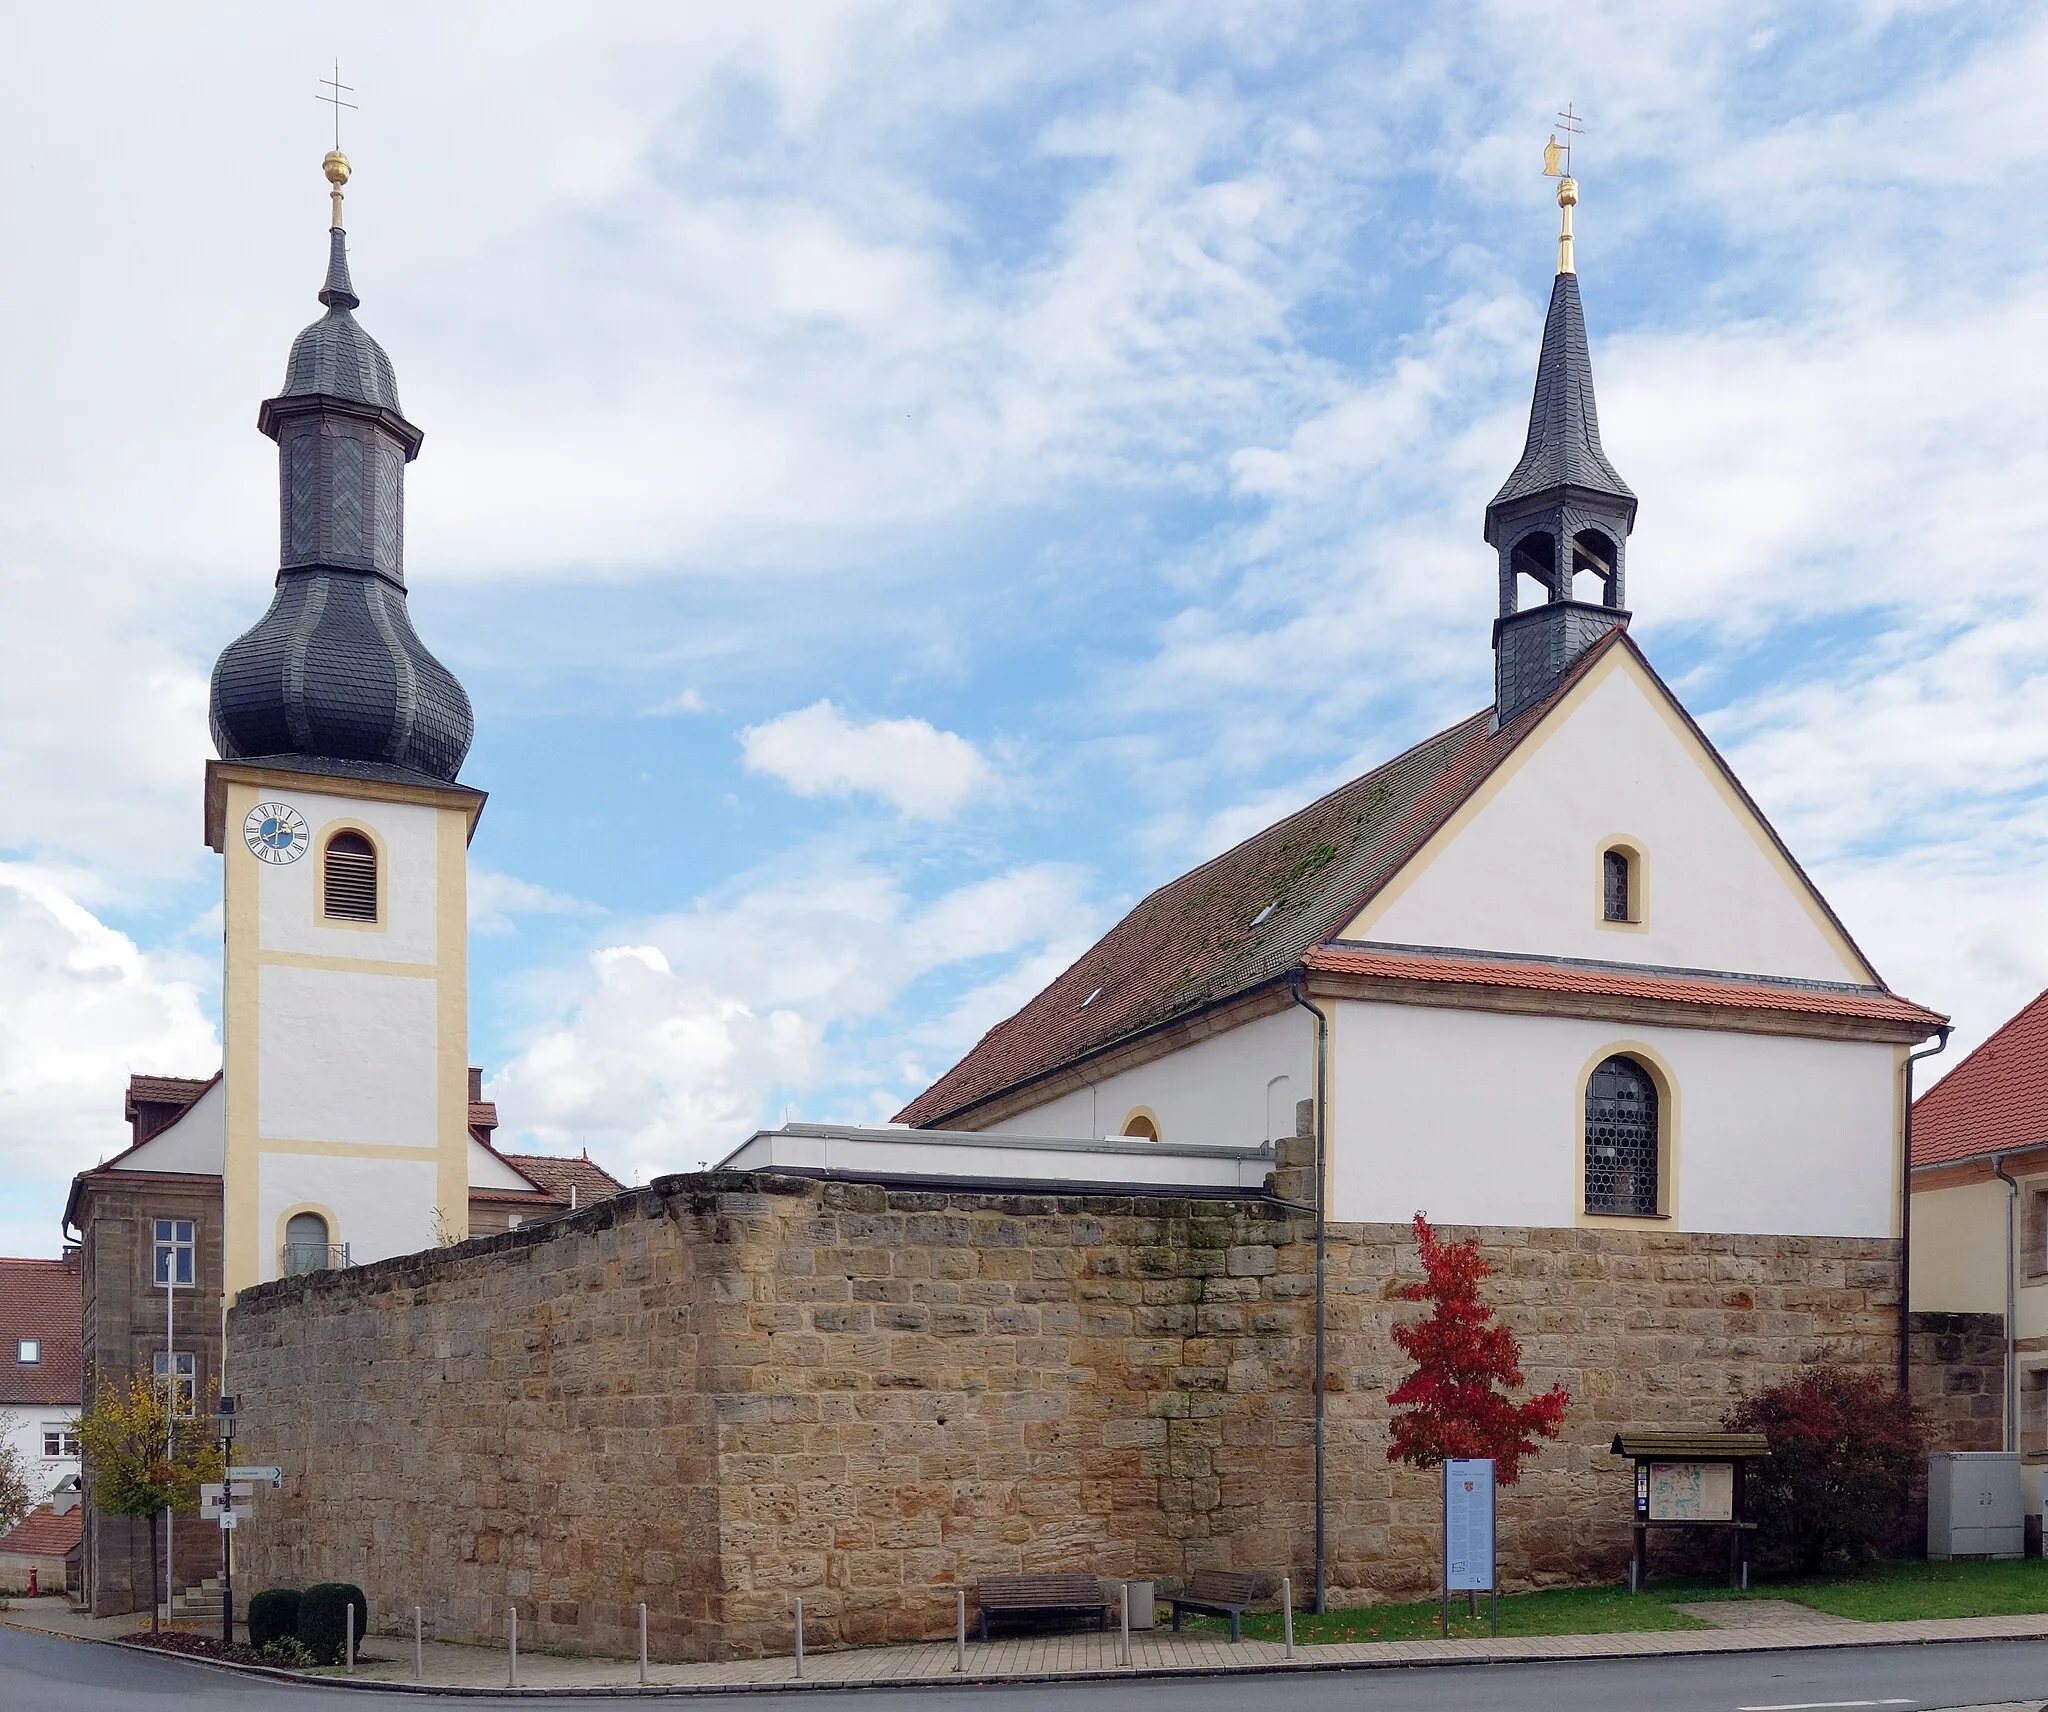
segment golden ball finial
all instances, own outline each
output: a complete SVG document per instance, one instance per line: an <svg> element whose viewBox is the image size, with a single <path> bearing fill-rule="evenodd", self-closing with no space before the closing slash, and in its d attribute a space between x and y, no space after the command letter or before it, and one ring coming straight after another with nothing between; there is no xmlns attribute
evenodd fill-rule
<svg viewBox="0 0 2048 1712"><path fill-rule="evenodd" d="M323 161L323 173L330 184L338 188L349 180L351 172L350 165L346 155L337 148L327 153Z"/></svg>
<svg viewBox="0 0 2048 1712"><path fill-rule="evenodd" d="M1560 179L1557 194L1557 199L1560 207L1576 206L1579 199L1579 191L1576 179L1570 176L1565 176Z"/></svg>

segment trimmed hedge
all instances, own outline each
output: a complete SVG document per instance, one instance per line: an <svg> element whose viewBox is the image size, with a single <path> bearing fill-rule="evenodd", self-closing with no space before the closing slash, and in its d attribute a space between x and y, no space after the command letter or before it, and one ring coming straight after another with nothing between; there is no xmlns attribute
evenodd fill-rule
<svg viewBox="0 0 2048 1712"><path fill-rule="evenodd" d="M368 1613L366 1598L361 1589L351 1584L324 1582L308 1587L300 1597L297 1637L320 1663L331 1664L343 1662L345 1646L345 1610L352 1604L355 1610L354 1632L359 1650L366 1630Z"/></svg>
<svg viewBox="0 0 2048 1712"><path fill-rule="evenodd" d="M248 1602L246 1614L250 1645L259 1650L273 1640L297 1636L302 1595L296 1588L273 1588L255 1594Z"/></svg>

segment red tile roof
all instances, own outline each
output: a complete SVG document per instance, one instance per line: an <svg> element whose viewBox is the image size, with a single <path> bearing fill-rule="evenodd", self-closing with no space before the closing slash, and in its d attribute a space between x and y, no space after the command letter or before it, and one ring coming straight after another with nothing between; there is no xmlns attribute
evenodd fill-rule
<svg viewBox="0 0 2048 1712"><path fill-rule="evenodd" d="M76 1253L64 1259L0 1258L0 1409L10 1404L79 1404L82 1392L81 1320L82 1316L81 1265ZM40 1362L25 1366L15 1361L20 1338L40 1340Z"/></svg>
<svg viewBox="0 0 2048 1712"><path fill-rule="evenodd" d="M1601 659L1620 647L1656 678L1625 630L1617 627L1587 649L1548 695L1495 732L1488 707L1150 894L1077 962L1013 1016L992 1028L962 1060L897 1114L897 1121L930 1128L958 1121L980 1103L1138 1034L1279 980L1298 967L1309 949L1332 940ZM1693 727L1700 743L1719 760L1710 742Z"/></svg>
<svg viewBox="0 0 2048 1712"><path fill-rule="evenodd" d="M62 1558L79 1545L82 1533L83 1505L76 1505L60 1516L48 1505L42 1505L30 1511L12 1530L0 1535L0 1553L33 1557Z"/></svg>
<svg viewBox="0 0 2048 1712"><path fill-rule="evenodd" d="M1635 969L1528 959L1497 959L1416 953L1340 943L1311 949L1301 960L1309 971L1374 977L1390 980L1661 1001L1680 1005L1895 1022L1931 1032L1947 1019L1882 989L1747 979L1687 973L1666 974Z"/></svg>
<svg viewBox="0 0 2048 1712"><path fill-rule="evenodd" d="M623 1192L624 1186L587 1157L536 1156L500 1153L499 1157L534 1181L551 1200L565 1207L570 1204L572 1185L575 1190L575 1205L582 1207Z"/></svg>
<svg viewBox="0 0 2048 1712"><path fill-rule="evenodd" d="M2048 1144L2048 992L2042 993L2010 1019L1913 1103L1912 1163L1916 1168Z"/></svg>

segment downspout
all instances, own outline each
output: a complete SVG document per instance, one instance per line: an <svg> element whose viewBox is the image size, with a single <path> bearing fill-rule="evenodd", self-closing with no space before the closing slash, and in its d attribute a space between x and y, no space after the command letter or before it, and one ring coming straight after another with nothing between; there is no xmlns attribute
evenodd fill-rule
<svg viewBox="0 0 2048 1712"><path fill-rule="evenodd" d="M1939 1027L1936 1045L1906 1055L1901 1170L1901 1248L1897 1384L1901 1394L1910 1392L1911 1177L1912 1167L1913 1065L1921 1059L1938 1055L1946 1049L1951 1033L1951 1025L1944 1024Z"/></svg>
<svg viewBox="0 0 2048 1712"><path fill-rule="evenodd" d="M1315 1016L1314 1147L1315 1192L1314 1343L1314 1546L1315 1612L1326 1611L1325 1447L1326 1443L1326 1291L1325 1287L1327 1238L1326 1139L1328 1015L1306 996L1301 975L1297 972L1291 986L1292 1001Z"/></svg>
<svg viewBox="0 0 2048 1712"><path fill-rule="evenodd" d="M2005 1211L2005 1318L2003 1400L2003 1449L2009 1453L2017 1449L2016 1394L2014 1366L2016 1354L2015 1213L2020 1186L2005 1170L2006 1154L2000 1153L1993 1158L1993 1174L2007 1186L2008 1193Z"/></svg>

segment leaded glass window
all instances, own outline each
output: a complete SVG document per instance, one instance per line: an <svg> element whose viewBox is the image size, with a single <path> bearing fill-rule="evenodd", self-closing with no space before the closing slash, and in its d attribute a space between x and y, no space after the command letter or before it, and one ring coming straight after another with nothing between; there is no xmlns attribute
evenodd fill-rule
<svg viewBox="0 0 2048 1712"><path fill-rule="evenodd" d="M1587 1087L1585 1134L1585 1211L1592 1214L1653 1215L1659 1211L1659 1117L1656 1087L1642 1066L1628 1057L1616 1056L1604 1060L1593 1073Z"/></svg>
<svg viewBox="0 0 2048 1712"><path fill-rule="evenodd" d="M1603 867L1604 918L1610 922L1631 922L1631 860L1626 851L1611 849L1604 853Z"/></svg>

